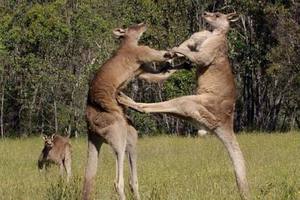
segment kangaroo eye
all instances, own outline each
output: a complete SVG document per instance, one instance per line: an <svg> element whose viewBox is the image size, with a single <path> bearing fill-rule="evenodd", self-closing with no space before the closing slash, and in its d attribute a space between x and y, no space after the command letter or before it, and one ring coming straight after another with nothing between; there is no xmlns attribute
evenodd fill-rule
<svg viewBox="0 0 300 200"><path fill-rule="evenodd" d="M220 18L220 14L216 14L217 19L219 16Z"/></svg>

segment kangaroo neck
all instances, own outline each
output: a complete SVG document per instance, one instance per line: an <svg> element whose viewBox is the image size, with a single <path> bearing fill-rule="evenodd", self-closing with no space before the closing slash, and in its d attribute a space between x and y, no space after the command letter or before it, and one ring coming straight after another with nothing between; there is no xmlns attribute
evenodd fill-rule
<svg viewBox="0 0 300 200"><path fill-rule="evenodd" d="M215 35L226 35L228 31L228 29L218 28L215 29L211 32Z"/></svg>
<svg viewBox="0 0 300 200"><path fill-rule="evenodd" d="M121 45L124 46L138 46L138 41L136 39L130 38L124 38Z"/></svg>

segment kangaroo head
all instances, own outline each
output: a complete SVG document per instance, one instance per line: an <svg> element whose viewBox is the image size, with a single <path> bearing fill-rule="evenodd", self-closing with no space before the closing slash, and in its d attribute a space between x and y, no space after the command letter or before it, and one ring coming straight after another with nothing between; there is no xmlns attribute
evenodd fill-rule
<svg viewBox="0 0 300 200"><path fill-rule="evenodd" d="M221 30L226 32L228 31L230 26L230 22L238 21L239 17L236 13L223 14L219 12L212 13L210 12L204 12L202 16L205 20L205 21L211 25L213 29L216 29Z"/></svg>
<svg viewBox="0 0 300 200"><path fill-rule="evenodd" d="M147 29L147 25L144 23L140 23L135 25L129 26L129 27L125 29L121 28L117 28L113 30L114 35L118 37L119 38L123 38L132 42L136 42L137 43L142 35Z"/></svg>
<svg viewBox="0 0 300 200"><path fill-rule="evenodd" d="M41 138L43 138L45 147L52 148L53 146L53 142L55 134L53 134L50 136L45 135Z"/></svg>

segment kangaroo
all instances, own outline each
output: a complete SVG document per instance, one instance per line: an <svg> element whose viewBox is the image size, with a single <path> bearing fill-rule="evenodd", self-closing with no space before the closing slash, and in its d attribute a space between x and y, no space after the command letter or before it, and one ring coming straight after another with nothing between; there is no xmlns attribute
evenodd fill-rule
<svg viewBox="0 0 300 200"><path fill-rule="evenodd" d="M116 156L116 174L115 187L120 199L125 200L124 187L123 169L125 152L127 152L129 159L131 176L130 181L130 187L133 192L135 199L140 199L138 188L137 170L136 163L137 155L136 150L137 136L137 132L130 122L124 114L124 107L117 102L116 97L118 92L126 85L128 81L139 75L143 74L152 73L146 65L142 68L143 63L160 62L165 61L169 59L171 55L166 51L161 51L155 50L147 46L139 45L138 41L147 28L146 24L142 23L124 29L118 28L113 31L114 35L121 39L120 47L116 50L115 54L100 67L90 84L88 95L86 110L86 120L88 128L88 157L86 167L84 184L83 189L83 199L89 199L93 183L93 179L96 175L98 158L101 147L103 143L109 144L112 148Z"/></svg>
<svg viewBox="0 0 300 200"><path fill-rule="evenodd" d="M168 113L183 117L185 119L190 121L198 127L203 128L215 134L221 140L228 152L233 164L237 185L242 199L249 199L250 197L248 184L246 176L246 172L245 161L233 130L234 111L236 98L236 88L232 71L228 58L227 41L226 35L229 30L229 22L238 20L235 13L226 14L205 12L202 16L212 27L214 31L204 31L193 34L191 38L184 42L179 47L175 47L171 50L177 54L181 54L197 65L197 89L195 95L185 96L173 99L168 101L157 103L137 103L122 93L118 98L118 101L123 104L141 112L152 113Z"/></svg>
<svg viewBox="0 0 300 200"><path fill-rule="evenodd" d="M59 135L54 134L51 136L43 136L44 143L44 147L39 157L38 162L38 167L41 171L45 166L46 170L51 163L59 165L60 169L60 173L62 176L65 169L67 176L67 182L68 182L71 176L71 145L69 141L69 138L63 137Z"/></svg>

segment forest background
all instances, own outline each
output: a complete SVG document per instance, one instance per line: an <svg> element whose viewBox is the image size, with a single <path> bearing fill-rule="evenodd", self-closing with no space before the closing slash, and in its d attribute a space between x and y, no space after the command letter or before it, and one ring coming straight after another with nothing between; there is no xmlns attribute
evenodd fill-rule
<svg viewBox="0 0 300 200"><path fill-rule="evenodd" d="M287 131L300 128L300 4L292 0L183 0L0 0L0 125L2 137L15 136L26 136L56 132L76 135L85 134L86 128L84 113L89 82L98 68L111 56L120 42L111 35L114 28L125 26L144 21L150 26L140 42L158 49L168 49L178 45L192 34L207 27L200 16L205 11L237 12L240 16L240 20L233 24L228 35L229 43L229 53L238 89L234 123L236 131ZM195 89L195 71L180 71L167 81L159 84L150 84L140 80L133 80L128 86L126 93L136 101L149 102L157 102L184 95L192 94ZM157 134L162 133L187 135L196 133L195 128L186 122L168 115L159 114L151 115L128 110L129 114L140 134Z"/></svg>

